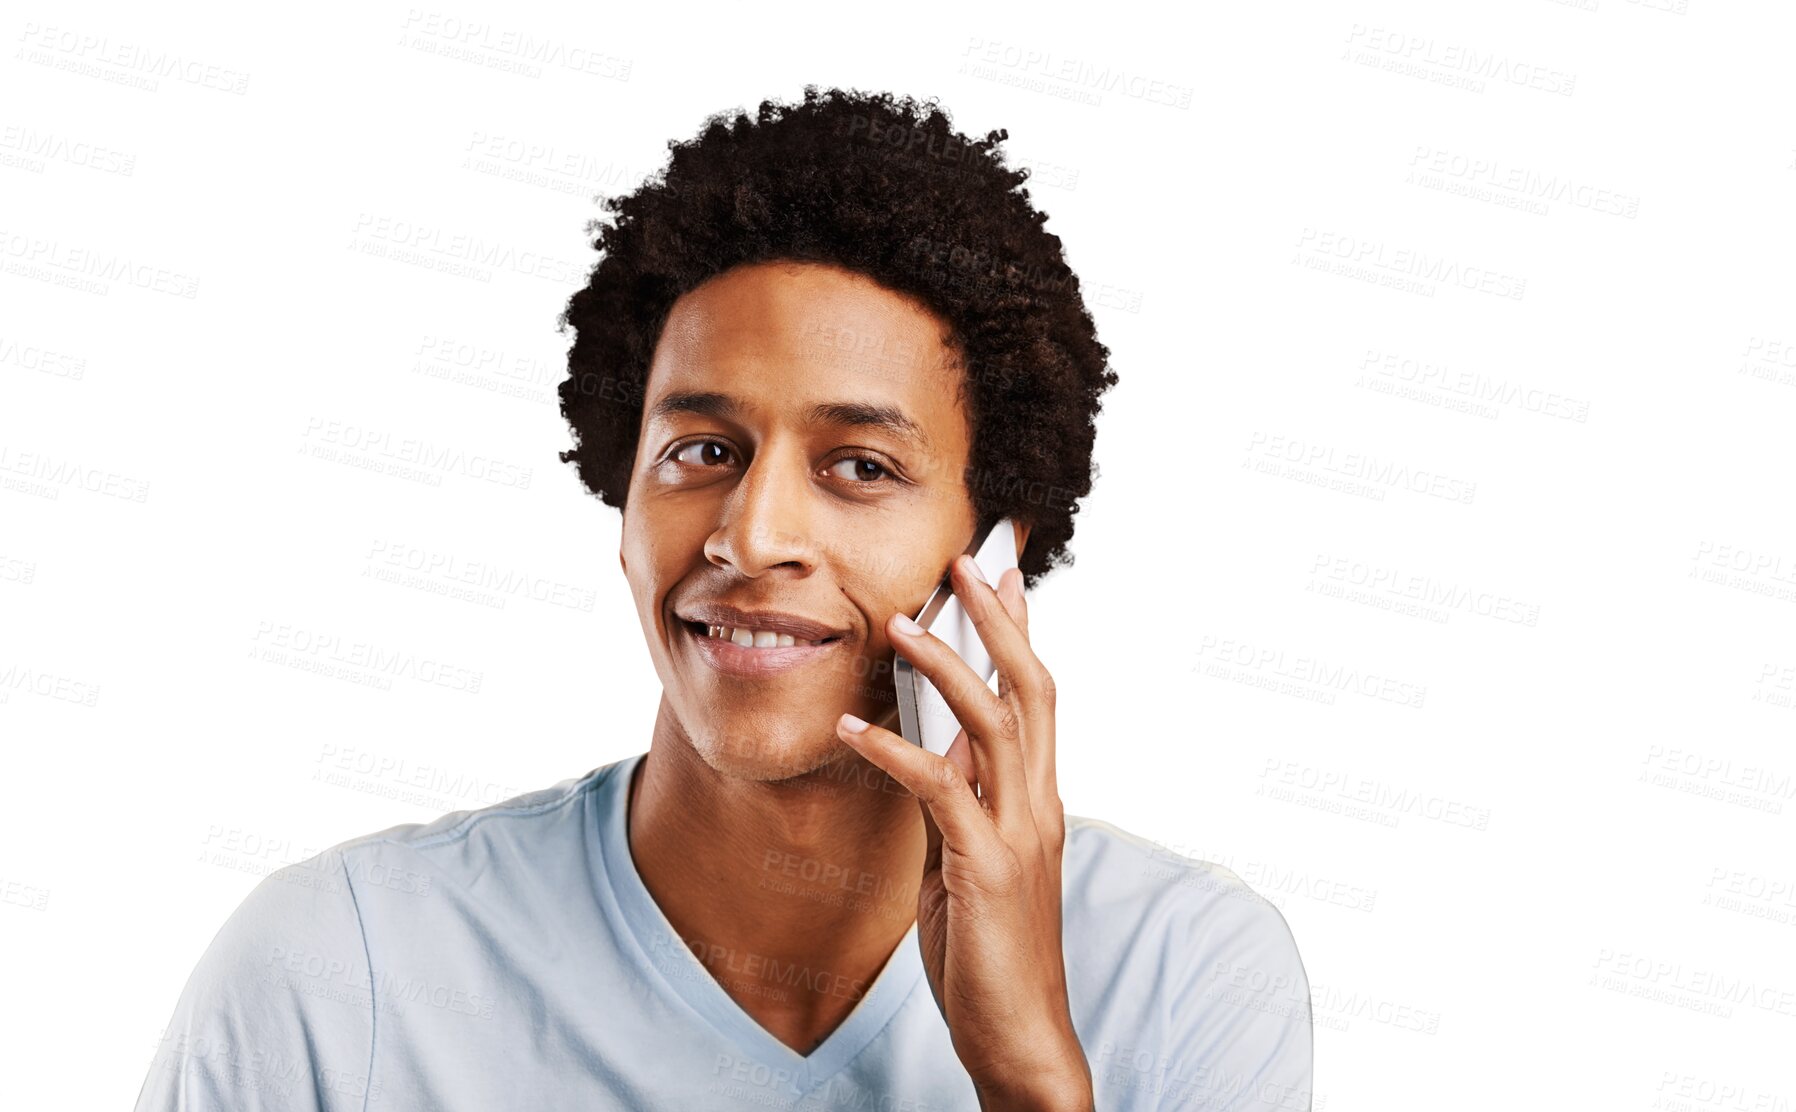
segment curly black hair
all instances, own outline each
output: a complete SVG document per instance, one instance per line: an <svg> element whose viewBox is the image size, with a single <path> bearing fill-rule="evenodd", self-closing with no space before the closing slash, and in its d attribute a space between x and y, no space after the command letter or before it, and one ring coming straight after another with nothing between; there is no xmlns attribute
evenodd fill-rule
<svg viewBox="0 0 1796 1112"><path fill-rule="evenodd" d="M1000 128L977 141L952 130L949 114L935 101L806 85L802 105L762 101L752 121L744 111L714 113L691 142L669 141L670 163L633 192L603 201L616 220L594 219L586 227L602 257L560 316L560 331L576 330L559 396L576 445L559 456L606 505L623 508L637 447L648 370L663 324L676 299L715 275L745 263L782 260L833 263L921 301L950 325L952 351L965 373L961 396L971 419L972 451L965 480L979 522L1010 516L1032 524L1019 565L1028 587L1055 565L1072 565L1073 516L1096 475L1092 454L1100 395L1117 381L1056 235L1047 232L1024 184L1030 171L1006 167Z"/></svg>

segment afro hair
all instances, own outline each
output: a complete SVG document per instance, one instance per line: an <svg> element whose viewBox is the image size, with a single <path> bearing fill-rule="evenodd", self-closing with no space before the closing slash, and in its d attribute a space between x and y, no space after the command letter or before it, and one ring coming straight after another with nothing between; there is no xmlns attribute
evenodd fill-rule
<svg viewBox="0 0 1796 1112"><path fill-rule="evenodd" d="M965 481L979 522L1010 516L1032 525L1019 565L1029 588L1054 565L1072 565L1073 516L1096 475L1092 454L1101 394L1117 381L1061 247L1024 187L1030 171L1006 167L1001 128L976 141L956 132L937 101L807 86L800 105L762 101L753 119L741 111L713 114L693 141L669 141L670 163L635 191L603 201L613 219L595 218L586 226L601 257L559 319L576 333L558 395L576 447L559 455L604 504L623 509L637 448L648 371L662 327L676 299L709 279L741 264L784 260L826 263L860 273L927 306L950 326L952 353L965 373L961 396L971 419L972 449Z"/></svg>

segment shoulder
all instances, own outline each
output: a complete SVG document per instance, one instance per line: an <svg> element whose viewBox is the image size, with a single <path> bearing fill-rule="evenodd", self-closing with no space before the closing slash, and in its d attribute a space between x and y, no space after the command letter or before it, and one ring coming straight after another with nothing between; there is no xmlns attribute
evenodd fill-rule
<svg viewBox="0 0 1796 1112"><path fill-rule="evenodd" d="M1068 815L1063 864L1067 900L1075 906L1097 901L1131 905L1165 927L1180 929L1187 942L1200 941L1227 948L1253 939L1296 956L1295 940L1279 909L1230 869L1215 862L1200 860L1096 818Z"/></svg>
<svg viewBox="0 0 1796 1112"><path fill-rule="evenodd" d="M1202 1096L1206 1107L1308 1108L1312 1059L1311 1005L1308 979L1294 934L1281 911L1228 867L1182 854L1098 819L1070 815L1063 862L1069 974L1083 961L1097 961L1115 982L1152 986L1153 1000L1133 1046L1111 1048L1129 1052L1126 1075L1147 1071L1162 1095Z"/></svg>
<svg viewBox="0 0 1796 1112"><path fill-rule="evenodd" d="M237 1107L284 1107L331 1110L363 1107L372 1048L374 1020L365 941L344 854L333 848L263 877L218 930L190 974L162 1036L136 1106L140 1112Z"/></svg>
<svg viewBox="0 0 1796 1112"><path fill-rule="evenodd" d="M370 925L401 907L442 903L417 899L445 881L469 885L502 853L579 837L579 803L624 761L485 806L352 837L263 877L217 930L183 987L138 1101L139 1112L228 1107L359 1108L379 1095L370 1079L378 1022ZM509 870L501 870L509 883L528 883Z"/></svg>
<svg viewBox="0 0 1796 1112"><path fill-rule="evenodd" d="M482 898L488 906L541 906L562 901L587 859L596 801L615 796L599 790L630 761L624 760L477 808L448 812L428 821L401 824L340 842L328 852L340 857L378 951L381 940L410 932L432 930L428 917L447 912L452 905L468 910L465 900L416 899L449 890Z"/></svg>
<svg viewBox="0 0 1796 1112"><path fill-rule="evenodd" d="M532 790L481 807L450 811L426 822L404 823L341 841L325 852L336 852L352 862L382 847L394 847L422 852L472 838L527 837L549 828L632 760L626 759L600 766L578 777L570 777L548 787Z"/></svg>
<svg viewBox="0 0 1796 1112"><path fill-rule="evenodd" d="M1176 948L1175 963L1194 975L1223 974L1240 962L1254 961L1273 972L1302 976L1302 963L1293 933L1280 910L1230 869L1218 863L1196 859L1099 819L1069 815L1063 860L1064 888L1070 916L1096 922L1116 922L1119 911L1129 911L1129 941L1136 946L1150 942Z"/></svg>
<svg viewBox="0 0 1796 1112"><path fill-rule="evenodd" d="M262 971L268 964L295 964L302 945L331 948L330 960L340 965L365 950L369 904L401 884L405 854L427 855L476 840L529 839L555 823L624 762L617 762L545 788L527 792L480 808L449 812L427 822L405 823L346 839L305 859L270 873L250 892L217 933L194 977Z"/></svg>

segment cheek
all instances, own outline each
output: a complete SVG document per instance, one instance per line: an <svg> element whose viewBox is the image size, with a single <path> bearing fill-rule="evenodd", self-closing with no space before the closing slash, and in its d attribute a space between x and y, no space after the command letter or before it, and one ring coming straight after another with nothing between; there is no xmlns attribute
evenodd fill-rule
<svg viewBox="0 0 1796 1112"><path fill-rule="evenodd" d="M934 588L936 580L913 575L903 583L881 578L866 581L857 589L852 585L847 588L847 593L867 623L865 653L870 656L889 656L896 646L886 631L889 619L898 612L913 617L922 609Z"/></svg>
<svg viewBox="0 0 1796 1112"><path fill-rule="evenodd" d="M653 506L633 506L627 509L620 542L620 550L633 591L653 603L690 570L704 562L704 546L708 533L701 523L673 514L657 512Z"/></svg>

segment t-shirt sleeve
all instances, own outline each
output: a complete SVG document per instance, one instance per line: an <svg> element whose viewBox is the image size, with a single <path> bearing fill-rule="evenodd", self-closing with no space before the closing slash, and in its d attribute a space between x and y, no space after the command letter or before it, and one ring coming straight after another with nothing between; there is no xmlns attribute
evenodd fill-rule
<svg viewBox="0 0 1796 1112"><path fill-rule="evenodd" d="M367 1107L374 1031L373 997L366 942L343 852L332 849L264 877L224 923L190 975L161 1038L135 1106L136 1112L342 1112Z"/></svg>
<svg viewBox="0 0 1796 1112"><path fill-rule="evenodd" d="M1220 925L1214 918L1198 929L1195 948L1199 961L1189 972L1181 1009L1190 1019L1178 1027L1172 1056L1183 1079L1163 1090L1159 1109L1193 1112L1310 1112L1313 1062L1311 1002L1307 977L1291 930L1276 906L1244 886L1221 904L1230 911Z"/></svg>

